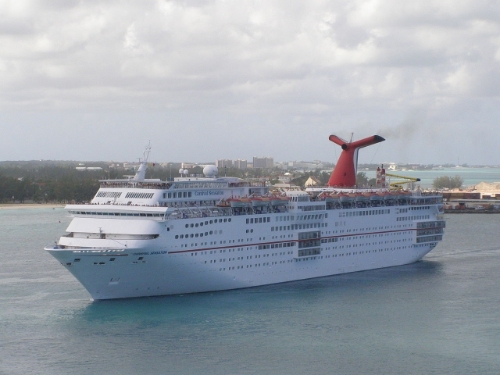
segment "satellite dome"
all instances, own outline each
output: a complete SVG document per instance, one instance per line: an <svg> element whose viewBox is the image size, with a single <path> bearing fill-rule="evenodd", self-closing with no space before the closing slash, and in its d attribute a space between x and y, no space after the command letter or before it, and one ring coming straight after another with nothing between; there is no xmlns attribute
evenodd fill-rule
<svg viewBox="0 0 500 375"><path fill-rule="evenodd" d="M218 168L214 165L209 165L203 168L203 174L207 177L214 177L216 176L218 172Z"/></svg>

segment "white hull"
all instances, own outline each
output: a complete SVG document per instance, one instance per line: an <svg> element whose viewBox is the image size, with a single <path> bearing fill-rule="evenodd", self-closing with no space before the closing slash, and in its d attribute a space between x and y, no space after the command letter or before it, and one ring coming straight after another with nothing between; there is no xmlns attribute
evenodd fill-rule
<svg viewBox="0 0 500 375"><path fill-rule="evenodd" d="M143 221L142 232L161 232L157 238L144 240L126 240L92 239L93 249L83 249L89 238L61 238L65 248L45 248L79 280L95 300L177 294L236 289L408 264L417 261L434 248L437 241L416 243L418 220L407 220L408 214L396 214L397 206L384 208L390 212L379 216L361 216L343 217L348 213L374 211L378 208L357 208L314 211L315 215L324 219L305 219L305 215L292 215L288 213L264 215L270 221L265 223L245 224L250 219L258 219L261 215L230 216L231 222L211 224L185 229L187 223L199 224L209 222L206 218L175 220L171 222ZM298 256L299 232L310 232L321 231L320 243L313 246L317 254ZM123 225L123 219L101 219L77 218L72 226L91 225L106 229L110 227ZM437 206L431 206L424 211L419 211L419 216L435 220L440 214ZM202 238L175 239L179 234L196 232L215 233ZM292 230L295 225L305 228ZM301 218L302 220L285 220L291 218ZM250 227L254 233L246 233Z"/></svg>
<svg viewBox="0 0 500 375"><path fill-rule="evenodd" d="M409 253L396 255L392 250L390 254L375 253L371 256L351 256L336 262L332 260L328 262L317 259L312 259L306 262L296 263L292 266L284 264L263 267L259 269L221 272L218 267L207 267L190 264L186 259L161 257L152 264L134 265L124 260L113 265L116 269L111 270L103 266L93 269L90 275L88 269L76 266L68 269L88 291L94 300L182 294L199 292L216 291L244 288L341 274L408 264L418 261L432 249L429 245ZM52 253L61 263L75 259L71 254ZM89 258L85 260L91 263L95 260L101 262L102 258Z"/></svg>

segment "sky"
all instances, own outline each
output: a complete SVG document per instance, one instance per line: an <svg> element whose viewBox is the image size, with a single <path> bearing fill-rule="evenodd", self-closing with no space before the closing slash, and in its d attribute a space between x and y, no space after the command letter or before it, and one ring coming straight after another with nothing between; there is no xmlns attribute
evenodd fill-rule
<svg viewBox="0 0 500 375"><path fill-rule="evenodd" d="M318 160L335 162L341 149L327 139L332 134L354 140L377 134L387 141L360 150L359 163L396 163L500 165L500 2L493 0L442 0L436 1L362 0L195 0L189 1L145 0L0 0L0 160L133 161L142 156L145 145L151 140L151 160L159 162L205 162L220 159L249 159L267 156L277 161Z"/></svg>

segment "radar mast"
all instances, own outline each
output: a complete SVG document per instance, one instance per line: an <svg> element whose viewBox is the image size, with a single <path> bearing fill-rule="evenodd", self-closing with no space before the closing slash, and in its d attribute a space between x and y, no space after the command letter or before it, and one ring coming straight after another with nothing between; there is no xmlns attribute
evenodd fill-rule
<svg viewBox="0 0 500 375"><path fill-rule="evenodd" d="M151 149L151 143L149 142L145 148L143 155L143 161L141 162L139 167L135 175L132 179L134 181L144 181L147 168L147 165Z"/></svg>

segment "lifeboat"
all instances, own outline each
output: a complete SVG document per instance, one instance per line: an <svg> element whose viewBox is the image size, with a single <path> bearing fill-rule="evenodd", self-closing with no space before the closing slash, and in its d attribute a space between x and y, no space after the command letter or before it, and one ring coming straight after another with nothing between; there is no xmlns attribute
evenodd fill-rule
<svg viewBox="0 0 500 375"><path fill-rule="evenodd" d="M268 205L270 201L269 199L265 199L261 197L251 197L250 200L253 207L257 207L264 206Z"/></svg>
<svg viewBox="0 0 500 375"><path fill-rule="evenodd" d="M349 194L340 194L339 196L340 202L345 203L349 203L353 202L354 197Z"/></svg>
<svg viewBox="0 0 500 375"><path fill-rule="evenodd" d="M250 205L250 200L247 198L231 198L226 201L229 202L229 203L231 207L248 207L249 203Z"/></svg>
<svg viewBox="0 0 500 375"><path fill-rule="evenodd" d="M365 193L356 193L358 194L354 194L354 200L357 202L366 202L368 199L368 197L363 194Z"/></svg>
<svg viewBox="0 0 500 375"><path fill-rule="evenodd" d="M284 205L288 204L289 200L289 198L287 197L274 196L270 198L271 205L275 206Z"/></svg>
<svg viewBox="0 0 500 375"><path fill-rule="evenodd" d="M218 202L217 201L217 206L220 207L230 207L230 204L228 200L225 200L223 199Z"/></svg>
<svg viewBox="0 0 500 375"><path fill-rule="evenodd" d="M340 195L336 194L330 194L325 197L325 201L328 203L335 202L339 202L340 200Z"/></svg>
<svg viewBox="0 0 500 375"><path fill-rule="evenodd" d="M389 201L387 200L392 200L394 199L393 195L389 192L384 192L380 194L384 199L384 200Z"/></svg>

